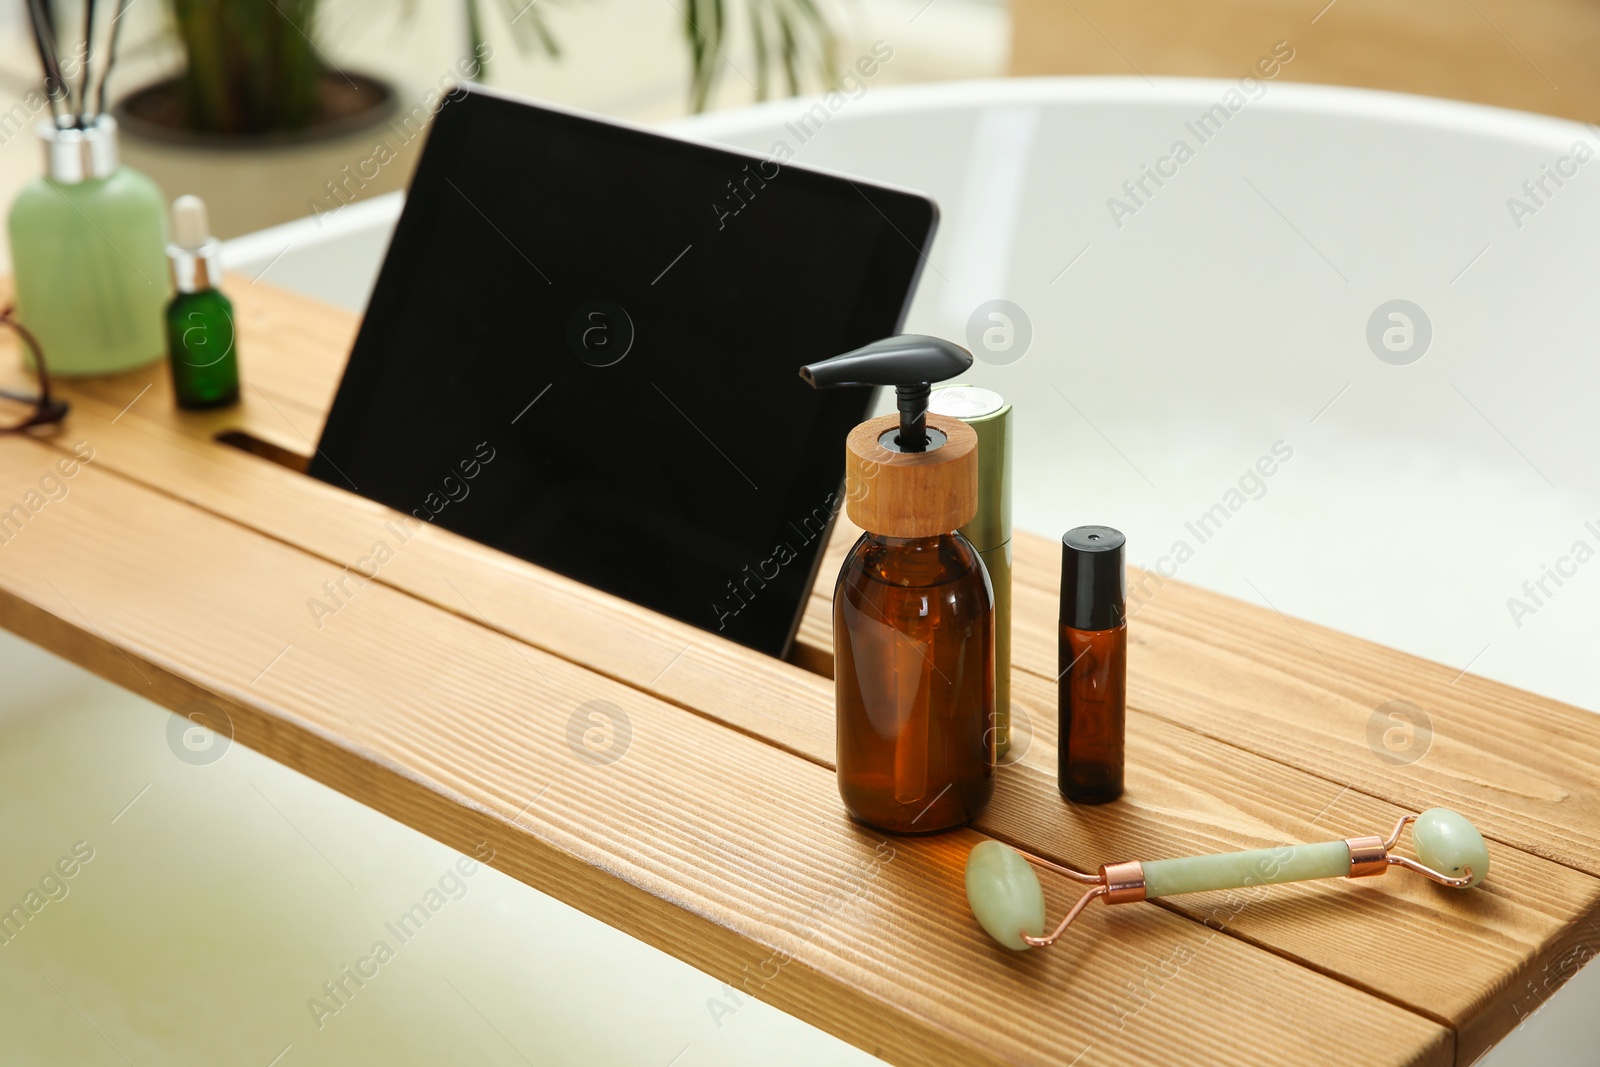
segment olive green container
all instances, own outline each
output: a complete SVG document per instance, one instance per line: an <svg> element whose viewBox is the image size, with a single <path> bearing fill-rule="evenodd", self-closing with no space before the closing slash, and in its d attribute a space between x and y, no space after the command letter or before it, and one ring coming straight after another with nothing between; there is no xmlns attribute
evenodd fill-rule
<svg viewBox="0 0 1600 1067"><path fill-rule="evenodd" d="M998 756L1005 756L1011 744L1010 672L1012 564L1012 493L1010 472L1012 457L1012 406L992 390L954 383L933 388L928 411L959 419L972 427L978 436L979 494L977 514L960 532L978 551L990 576L995 602L995 725Z"/></svg>

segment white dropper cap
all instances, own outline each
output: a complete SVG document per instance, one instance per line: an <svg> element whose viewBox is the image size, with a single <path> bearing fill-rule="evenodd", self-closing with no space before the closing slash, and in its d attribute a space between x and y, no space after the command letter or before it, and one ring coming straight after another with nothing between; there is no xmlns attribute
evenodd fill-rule
<svg viewBox="0 0 1600 1067"><path fill-rule="evenodd" d="M184 194L175 200L172 207L173 229L173 243L180 248L197 252L211 240L206 205L198 196Z"/></svg>
<svg viewBox="0 0 1600 1067"><path fill-rule="evenodd" d="M172 206L172 240L166 248L175 286L179 293L192 293L214 289L221 281L220 246L210 233L206 205L198 196L184 195L176 199Z"/></svg>

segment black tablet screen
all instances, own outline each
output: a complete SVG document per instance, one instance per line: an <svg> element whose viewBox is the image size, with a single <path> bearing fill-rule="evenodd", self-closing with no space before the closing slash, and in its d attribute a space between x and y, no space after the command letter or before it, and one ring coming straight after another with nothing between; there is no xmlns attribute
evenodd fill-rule
<svg viewBox="0 0 1600 1067"><path fill-rule="evenodd" d="M934 225L934 205L920 196L806 170L782 159L746 156L472 91L446 103L436 119L311 469L313 475L588 584L777 656L785 653L810 588L827 521L839 507L845 435L872 403L866 390L813 391L797 377L798 366L897 332Z"/></svg>

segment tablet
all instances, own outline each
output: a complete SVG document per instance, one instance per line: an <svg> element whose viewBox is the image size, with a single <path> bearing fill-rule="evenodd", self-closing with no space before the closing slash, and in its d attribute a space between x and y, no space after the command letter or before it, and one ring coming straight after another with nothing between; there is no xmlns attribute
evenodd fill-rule
<svg viewBox="0 0 1600 1067"><path fill-rule="evenodd" d="M310 471L312 475L571 578L772 655L788 653L842 492L844 440L873 404L870 390L813 390L798 377L798 367L899 331L936 222L936 206L924 196L793 165L785 154L749 155L525 102L474 86L456 93L437 113Z"/></svg>

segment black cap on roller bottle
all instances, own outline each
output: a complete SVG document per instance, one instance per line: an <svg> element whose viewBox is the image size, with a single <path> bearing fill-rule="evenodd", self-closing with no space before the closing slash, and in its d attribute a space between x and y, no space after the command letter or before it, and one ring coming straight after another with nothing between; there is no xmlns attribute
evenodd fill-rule
<svg viewBox="0 0 1600 1067"><path fill-rule="evenodd" d="M1124 535L1113 527L1089 525L1072 529L1062 536L1062 564L1060 594L1060 624L1077 630L1096 631L1116 628L1125 622L1125 598Z"/></svg>

